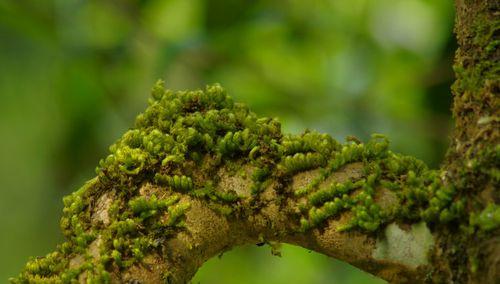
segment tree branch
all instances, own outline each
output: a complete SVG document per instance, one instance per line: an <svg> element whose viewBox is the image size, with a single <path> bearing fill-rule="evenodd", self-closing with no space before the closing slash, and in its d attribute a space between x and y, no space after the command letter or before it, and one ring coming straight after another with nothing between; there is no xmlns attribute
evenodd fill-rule
<svg viewBox="0 0 500 284"><path fill-rule="evenodd" d="M258 117L241 104L235 104L219 85L209 86L205 91L175 92L165 90L161 82L154 87L149 107L137 117L135 127L124 134L110 149L110 155L99 163L97 177L63 200L65 205L61 226L67 241L46 257L33 259L12 283L160 283L187 283L206 260L238 245L281 242L298 245L345 261L393 283L421 282L492 283L498 279L499 248L498 233L500 224L498 163L499 159L498 134L498 2L492 1L457 1L457 32L460 45L456 62L457 81L454 86L456 129L452 147L442 170L430 170L419 160L390 152L388 139L376 134L365 145L351 139L342 144L325 134L306 132L300 135L283 135L276 120Z"/></svg>
<svg viewBox="0 0 500 284"><path fill-rule="evenodd" d="M61 225L68 241L47 257L31 261L17 282L47 279L65 282L78 278L80 282L124 282L129 281L186 283L207 259L237 245L267 242L284 242L299 245L351 263L392 282L404 282L410 279L423 279L429 270L428 256L433 254L434 237L423 220L456 219L463 209L460 202L449 204L455 189L443 185L438 172L430 170L419 160L391 153L386 137L375 135L366 145L353 141L341 144L325 134L307 132L301 135L282 135L278 122L272 119L258 118L244 106L233 102L218 85L207 87L206 91L178 92L165 91L161 82L154 89L149 108L137 118L136 128L128 131L110 148L111 154L101 162L96 178L64 200L65 207Z"/></svg>

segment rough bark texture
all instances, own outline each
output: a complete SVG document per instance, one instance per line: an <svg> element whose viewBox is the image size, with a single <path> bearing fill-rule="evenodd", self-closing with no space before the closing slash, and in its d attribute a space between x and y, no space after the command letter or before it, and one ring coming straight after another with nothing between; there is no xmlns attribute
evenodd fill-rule
<svg viewBox="0 0 500 284"><path fill-rule="evenodd" d="M148 109L137 117L136 125L110 148L111 155L101 161L95 178L64 200L65 206L61 226L67 241L46 257L30 260L21 274L11 281L15 283L187 283L206 260L238 245L264 243L287 243L301 246L347 262L393 283L499 283L500 259L499 155L499 50L500 38L499 1L458 0L456 30L459 46L455 66L457 80L453 87L456 128L443 169L432 170L416 159L391 152L386 138L377 134L364 145L352 139L342 144L323 134L309 132L299 135L283 135L276 120L257 117L242 105L233 103L220 86L209 86L205 91L183 92L166 91L160 82L153 90Z"/></svg>
<svg viewBox="0 0 500 284"><path fill-rule="evenodd" d="M452 88L454 99L453 115L456 123L452 141L444 167L447 171L447 180L455 185L467 198L469 211L479 211L500 202L499 185L499 153L500 98L499 100L500 79L500 2L493 0L457 0L456 5L456 21L455 30L459 47L456 53L454 70L457 78ZM445 228L440 230L444 236L442 242L446 252L444 256L451 278L457 282L498 283L500 278L500 238L498 229L488 234L473 234L468 237L463 237L453 245L449 245L458 239L455 231Z"/></svg>

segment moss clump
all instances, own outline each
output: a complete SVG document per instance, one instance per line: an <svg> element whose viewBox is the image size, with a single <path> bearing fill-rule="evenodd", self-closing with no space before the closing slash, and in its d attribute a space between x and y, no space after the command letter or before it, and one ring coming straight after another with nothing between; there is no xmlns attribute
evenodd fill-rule
<svg viewBox="0 0 500 284"><path fill-rule="evenodd" d="M485 231L490 231L500 227L500 206L496 204L490 203L487 207L478 214L471 214L470 221L471 225L476 226Z"/></svg>
<svg viewBox="0 0 500 284"><path fill-rule="evenodd" d="M152 195L152 196L148 198L144 196L139 196L132 199L128 202L131 210L133 214L143 220L156 215L163 210L167 209L174 204L178 202L180 196L174 195L169 198L165 199L157 199L156 195Z"/></svg>
<svg viewBox="0 0 500 284"><path fill-rule="evenodd" d="M398 176L411 170L426 171L422 163L416 160L397 155L388 150L389 142L383 135L375 134L369 142L365 144L357 143L348 143L332 154L328 166L321 171L319 176L305 187L295 191L295 196L307 196L307 204L300 209L305 213L301 218L301 230L305 231L318 226L330 218L338 216L343 212L350 212L352 217L348 223L338 228L340 230L345 230L357 228L369 231L376 231L381 225L403 216L394 214L397 210L385 213L375 201L375 195L378 188L382 186L382 183L394 180L393 176ZM357 180L350 180L340 183L335 181L326 186L320 187L328 177L346 165L360 161L364 166L364 174ZM402 181L398 183L390 183L390 188L397 192L401 188L407 185Z"/></svg>
<svg viewBox="0 0 500 284"><path fill-rule="evenodd" d="M176 175L170 176L168 175L156 174L154 178L155 181L159 184L168 186L177 191L186 192L193 190L194 188L193 182L191 177L186 176L182 175L183 176Z"/></svg>
<svg viewBox="0 0 500 284"><path fill-rule="evenodd" d="M439 171L429 169L420 161L414 158L393 153L388 149L389 143L385 137L376 134L365 145L358 142L344 144L340 151L334 151L327 166L321 169L320 173L310 184L295 191L295 195L299 197L306 197L307 202L301 205L300 227L302 231L317 227L330 218L336 218L343 212L349 213L351 217L348 223L336 228L341 231L358 228L369 232L378 230L382 226L398 220L413 222L423 221L442 224L454 222L463 224L469 218L465 209L467 199L451 185L444 184ZM325 185L325 180L348 163L361 162L364 166L364 174L356 180L348 180L340 183L335 181ZM383 208L376 202L377 196L382 189L390 190L397 198L389 207Z"/></svg>
<svg viewBox="0 0 500 284"><path fill-rule="evenodd" d="M206 200L211 208L224 215L231 214L240 198L236 193L217 190L217 168L224 166L231 167L232 161L243 159L267 171L255 174L255 182L264 183L279 154L278 143L281 138L280 124L274 119L258 118L243 105L234 103L219 85L208 86L205 91L175 92L165 90L161 81L154 86L148 109L137 117L134 129L129 130L114 144L109 148L110 154L98 164L97 177L76 192L64 198L65 207L61 225L67 241L54 253L43 258L31 260L17 279L12 279L12 283L43 282L68 283L83 276L90 283L108 283L111 278L109 271L125 269L140 262L145 255L156 250L160 253L163 240L183 229L183 218L191 204L180 200L179 193ZM151 194L138 191L147 184L158 188ZM95 203L110 202L102 208L96 208Z"/></svg>

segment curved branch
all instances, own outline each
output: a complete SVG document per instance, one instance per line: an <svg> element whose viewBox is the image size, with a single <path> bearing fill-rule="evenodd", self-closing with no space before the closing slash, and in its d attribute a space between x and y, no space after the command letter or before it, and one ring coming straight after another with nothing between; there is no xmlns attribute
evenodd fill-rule
<svg viewBox="0 0 500 284"><path fill-rule="evenodd" d="M391 153L386 137L376 135L364 145L352 140L342 145L326 134L307 132L301 135L282 135L278 122L272 119L258 118L244 106L233 102L218 85L207 87L206 91L178 92L165 91L161 82L154 89L149 108L137 118L136 128L128 131L110 148L111 154L99 163L98 176L72 195L65 198L65 207L61 225L67 241L45 258L32 260L15 283L41 281L69 282L77 278L81 282L157 282L186 283L206 260L237 245L267 242L284 242L298 245L348 262L392 282L404 282L410 279L423 281L430 271L429 256L434 255L434 238L424 221L456 220L464 210L460 202L452 203L454 188L443 184L438 172L427 169L423 163L413 158Z"/></svg>
<svg viewBox="0 0 500 284"><path fill-rule="evenodd" d="M111 154L100 162L96 177L79 190L64 199L65 206L61 226L67 241L46 257L32 259L13 283L160 283L186 283L206 260L238 245L268 242L283 242L298 245L348 262L391 282L492 283L499 278L499 233L500 221L498 164L499 158L498 110L499 1L461 1L457 2L457 32L460 46L456 62L457 82L454 87L457 130L443 170L429 170L421 161L391 152L384 137L376 135L364 145L354 140L342 144L323 134L308 132L298 135L283 135L276 120L257 117L242 105L233 103L220 86L209 86L205 91L177 92L165 91L161 82L154 87L148 109L137 117L135 128L127 132L110 148Z"/></svg>

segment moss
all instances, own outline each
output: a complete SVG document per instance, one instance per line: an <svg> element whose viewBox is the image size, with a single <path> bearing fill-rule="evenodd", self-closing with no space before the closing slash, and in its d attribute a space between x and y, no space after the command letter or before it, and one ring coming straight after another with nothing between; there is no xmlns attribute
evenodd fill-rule
<svg viewBox="0 0 500 284"><path fill-rule="evenodd" d="M223 216L229 216L234 212L234 208L231 206L223 204L215 203L210 203L209 202L208 207L213 210L219 214Z"/></svg>
<svg viewBox="0 0 500 284"><path fill-rule="evenodd" d="M181 204L171 207L168 208L168 214L169 212L168 219L166 225L171 226L183 226L183 223L178 221L185 215L186 210L190 208L190 203L181 203Z"/></svg>
<svg viewBox="0 0 500 284"><path fill-rule="evenodd" d="M148 198L144 196L139 196L134 198L129 201L129 206L133 214L137 216L138 215L141 219L145 219L154 216L159 212L168 208L179 200L179 196L175 195L167 199L159 200L154 194Z"/></svg>
<svg viewBox="0 0 500 284"><path fill-rule="evenodd" d="M472 214L470 217L470 224L473 226L477 226L481 229L485 231L490 231L500 227L500 206L496 204L490 203L487 207L482 210L479 214Z"/></svg>
<svg viewBox="0 0 500 284"><path fill-rule="evenodd" d="M170 187L174 190L182 192L188 192L194 189L192 178L187 176L181 175L183 176L176 175L170 176L168 175L156 174L154 178L154 179L157 183L161 185L165 185Z"/></svg>
<svg viewBox="0 0 500 284"><path fill-rule="evenodd" d="M66 283L85 274L89 282L104 283L109 281L113 269L123 270L141 262L148 253L164 254L164 241L185 229L184 218L191 205L188 199L199 199L209 208L221 215L230 218L247 218L267 203L260 198L265 189L271 187L279 197L273 201L277 206L287 206L284 201L296 203L298 208L290 217L291 222L297 221L297 230L306 231L325 226L328 220L337 219L344 213L351 217L336 229L376 233L387 225L396 221L446 223L466 219L465 199L456 188L443 183L440 172L429 169L419 160L389 151L389 139L377 133L366 143L350 138L342 144L325 134L309 131L299 135L282 135L279 122L269 118L259 118L244 105L235 103L219 85L209 86L204 90L175 92L165 90L161 81L153 89L148 108L136 118L135 128L128 131L109 148L110 154L98 163L97 177L72 194L65 198L61 227L67 240L55 253L30 262L14 283L39 282L43 279ZM250 181L251 194L239 195L230 187L232 181L221 182L221 168L231 176ZM470 220L479 230L489 230L497 225L496 216L491 220L489 209ZM290 192L292 178L302 172L316 170L313 179ZM360 174L349 178L337 178L337 174L347 170L355 163L361 167ZM382 207L378 200L385 189L395 197L391 205ZM66 260L77 256L84 257L79 263L70 265ZM97 218L103 211L107 217L106 222ZM488 152L491 157L499 154L497 149ZM244 166L252 171L243 171Z"/></svg>
<svg viewBox="0 0 500 284"><path fill-rule="evenodd" d="M388 150L389 144L388 139L379 134L375 134L370 141L365 144L359 143L348 143L342 146L340 151L336 152L330 160L328 167L306 187L294 192L298 196L307 196L308 203L302 211L307 210L307 214L301 218L301 229L306 230L319 226L326 220L337 217L343 212L350 212L352 217L347 223L340 226L338 230L351 230L356 228L367 231L375 231L383 225L400 218L409 218L413 217L401 212L412 212L409 208L397 210L382 210L375 200L375 194L382 185L384 180L393 180L395 175L399 176L406 172L409 177L407 181L402 180L398 182L384 182L393 190L399 193L400 203L395 206L403 207L404 202L406 207L414 202L411 195L413 192L412 183L415 188L419 188L426 176L417 177L414 171L423 172L427 170L420 161L392 153ZM364 177L357 180L347 180L343 182L334 182L325 187L319 188L321 183L347 163L362 162L364 166Z"/></svg>

